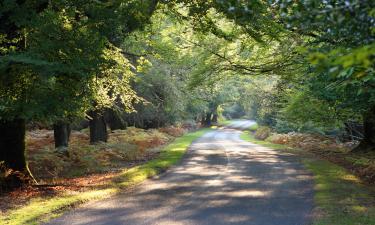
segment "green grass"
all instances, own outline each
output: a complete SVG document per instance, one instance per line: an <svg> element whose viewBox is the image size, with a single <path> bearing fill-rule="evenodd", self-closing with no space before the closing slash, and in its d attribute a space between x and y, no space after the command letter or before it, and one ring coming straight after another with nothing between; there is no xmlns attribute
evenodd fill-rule
<svg viewBox="0 0 375 225"><path fill-rule="evenodd" d="M224 119L220 119L218 123L220 126L225 126L229 125L234 121L232 120Z"/></svg>
<svg viewBox="0 0 375 225"><path fill-rule="evenodd" d="M359 179L340 166L334 164L324 160L317 159L311 154L294 149L290 149L283 145L270 143L271 142L256 140L249 132L245 132L240 136L244 140L267 147L280 150L285 150L294 153L299 154L306 168L310 170L314 174L315 188L315 194L314 198L316 206L313 225L371 225L375 224L375 204L374 190L362 184Z"/></svg>
<svg viewBox="0 0 375 225"><path fill-rule="evenodd" d="M256 123L254 124L247 129L249 131L256 131L258 129L259 125Z"/></svg>
<svg viewBox="0 0 375 225"><path fill-rule="evenodd" d="M375 224L375 211L373 191L367 187L361 184L360 180L343 168L330 162L310 158L302 160L306 166L315 176L315 201L322 215L316 218L314 225L371 225Z"/></svg>
<svg viewBox="0 0 375 225"><path fill-rule="evenodd" d="M38 198L32 200L23 206L14 209L0 215L0 224L4 225L39 224L61 215L63 211L71 207L87 201L101 199L111 196L117 193L122 189L130 187L139 184L148 178L154 176L180 161L190 144L196 139L212 129L202 129L195 132L189 133L181 137L177 138L170 144L164 148L159 157L144 164L129 169L124 171L110 183L92 190L83 192L69 193L62 195L49 198Z"/></svg>

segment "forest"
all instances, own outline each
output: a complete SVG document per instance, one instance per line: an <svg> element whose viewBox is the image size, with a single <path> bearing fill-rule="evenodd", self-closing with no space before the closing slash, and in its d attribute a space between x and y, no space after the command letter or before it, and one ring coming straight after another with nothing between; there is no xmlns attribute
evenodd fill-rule
<svg viewBox="0 0 375 225"><path fill-rule="evenodd" d="M293 148L344 169L368 190L374 187L375 175L375 0L308 0L300 1L278 0L55 0L0 0L0 200L0 224L38 224L56 216L51 214L93 199L100 199L98 195L111 196L129 185L135 185L177 163L191 143L205 132L228 127L234 121L256 121L240 135L253 143L278 148ZM359 221L350 212L346 217L354 219L333 223L334 219L312 224L372 224L375 220L375 192L370 192L358 202L363 208L354 211L367 218ZM25 211L30 210L35 199L42 199L40 203L49 206L24 220ZM185 150L167 154L174 144ZM137 173L138 168L147 169L146 174ZM345 201L342 211L351 210ZM316 171L328 171L322 165ZM350 196L350 189L341 195Z"/></svg>

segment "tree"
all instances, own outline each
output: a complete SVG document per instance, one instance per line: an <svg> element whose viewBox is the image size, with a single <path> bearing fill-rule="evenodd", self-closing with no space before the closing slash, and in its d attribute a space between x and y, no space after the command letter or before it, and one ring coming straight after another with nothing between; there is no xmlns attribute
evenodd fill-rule
<svg viewBox="0 0 375 225"><path fill-rule="evenodd" d="M280 20L284 23L286 28L294 32L305 36L307 39L303 45L302 53L310 64L310 72L314 74L313 78L310 81L310 88L315 95L330 102L339 102L341 106L362 115L365 134L361 144L355 149L364 151L375 149L374 117L375 117L374 111L375 99L373 88L375 79L374 76L374 62L375 47L374 42L375 38L373 29L374 25L374 1L368 1L317 1L295 2L281 1L275 4L275 9L279 10Z"/></svg>
<svg viewBox="0 0 375 225"><path fill-rule="evenodd" d="M155 9L158 1L150 0L149 1L122 3L122 1L114 1L110 3L79 1L1 1L0 14L1 23L0 28L1 57L0 62L0 119L3 128L8 128L9 130L1 129L1 156L0 161L4 161L7 167L21 172L30 177L24 155L25 151L24 138L26 120L56 121L74 116L82 116L95 98L100 95L97 79L112 68L113 60L105 57L105 51L112 51L111 45L121 43L121 39L134 30L143 27ZM13 135L18 131L22 135Z"/></svg>

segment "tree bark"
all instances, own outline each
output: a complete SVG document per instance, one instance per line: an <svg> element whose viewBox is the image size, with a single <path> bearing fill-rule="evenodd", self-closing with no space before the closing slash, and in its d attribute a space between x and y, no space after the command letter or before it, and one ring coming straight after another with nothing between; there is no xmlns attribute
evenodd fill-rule
<svg viewBox="0 0 375 225"><path fill-rule="evenodd" d="M121 118L119 114L112 110L109 110L106 112L106 116L109 127L112 131L115 130L121 129L122 130L126 129L127 125L125 121Z"/></svg>
<svg viewBox="0 0 375 225"><path fill-rule="evenodd" d="M214 123L214 124L218 123L218 114L216 113L214 113L212 117L212 123Z"/></svg>
<svg viewBox="0 0 375 225"><path fill-rule="evenodd" d="M104 116L100 113L97 111L91 111L87 114L91 117L89 121L90 135L90 143L93 144L97 143L98 142L107 142L108 137L107 128L107 127Z"/></svg>
<svg viewBox="0 0 375 225"><path fill-rule="evenodd" d="M199 115L200 119L199 118L201 126L205 126L205 114L201 114Z"/></svg>
<svg viewBox="0 0 375 225"><path fill-rule="evenodd" d="M375 106L371 108L363 115L363 122L364 136L359 145L351 151L358 152L366 152L375 150Z"/></svg>
<svg viewBox="0 0 375 225"><path fill-rule="evenodd" d="M211 112L207 112L209 113L206 113L206 117L204 122L205 122L204 126L208 127L211 126L212 122L211 117L212 117L212 113Z"/></svg>
<svg viewBox="0 0 375 225"><path fill-rule="evenodd" d="M53 125L54 130L54 134L55 148L63 150L64 152L67 151L67 148L69 144L69 140L71 131L70 126L68 123L62 122L58 122Z"/></svg>
<svg viewBox="0 0 375 225"><path fill-rule="evenodd" d="M17 187L21 186L26 183L30 183L32 181L32 177L28 169L25 154L26 154L25 137L26 131L25 120L21 119L16 119L12 120L0 120L0 162L3 162L3 166L6 168L0 168L1 169L11 169L13 172L5 178L5 184L1 184L2 187L10 188Z"/></svg>
<svg viewBox="0 0 375 225"><path fill-rule="evenodd" d="M212 110L212 115L213 113L212 119L212 123L217 124L218 122L218 107L217 105L213 105Z"/></svg>

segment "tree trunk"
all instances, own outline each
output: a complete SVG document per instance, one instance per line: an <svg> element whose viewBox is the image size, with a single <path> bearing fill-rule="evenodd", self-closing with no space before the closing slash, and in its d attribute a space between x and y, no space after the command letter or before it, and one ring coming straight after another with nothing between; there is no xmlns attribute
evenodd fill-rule
<svg viewBox="0 0 375 225"><path fill-rule="evenodd" d="M121 118L121 115L113 110L109 109L111 110L106 111L106 115L105 117L109 127L111 130L111 131L115 130L119 130L119 129L123 130L126 129L127 125L125 121Z"/></svg>
<svg viewBox="0 0 375 225"><path fill-rule="evenodd" d="M217 124L218 122L218 107L217 105L213 105L212 110L212 115L213 113L212 119L212 123Z"/></svg>
<svg viewBox="0 0 375 225"><path fill-rule="evenodd" d="M212 113L211 112L207 112L209 113L206 113L205 124L203 125L207 127L211 126L212 122L211 117L212 117Z"/></svg>
<svg viewBox="0 0 375 225"><path fill-rule="evenodd" d="M71 131L70 126L68 123L60 122L53 124L54 132L54 134L55 148L64 153L67 154L70 135Z"/></svg>
<svg viewBox="0 0 375 225"><path fill-rule="evenodd" d="M218 114L216 113L214 113L212 119L212 123L214 123L214 124L218 123Z"/></svg>
<svg viewBox="0 0 375 225"><path fill-rule="evenodd" d="M201 114L200 117L200 122L201 126L205 126L205 114Z"/></svg>
<svg viewBox="0 0 375 225"><path fill-rule="evenodd" d="M87 114L92 118L89 120L90 136L90 143L93 144L99 142L107 142L108 137L107 128L104 116L100 113L97 111L91 111Z"/></svg>
<svg viewBox="0 0 375 225"><path fill-rule="evenodd" d="M25 120L21 119L16 119L12 120L0 120L0 162L3 162L3 166L6 168L0 168L1 170L6 169L11 169L13 172L5 178L5 184L0 185L9 188L18 187L23 185L23 184L31 182L32 177L28 169L25 154L26 154L25 139L26 128L25 125Z"/></svg>
<svg viewBox="0 0 375 225"><path fill-rule="evenodd" d="M363 126L364 132L363 136L364 136L360 143L357 147L352 150L355 152L366 152L375 150L375 107L373 107L370 109L364 114L363 119Z"/></svg>

